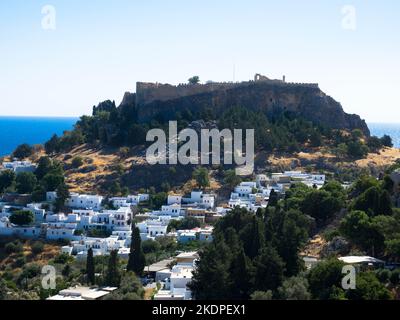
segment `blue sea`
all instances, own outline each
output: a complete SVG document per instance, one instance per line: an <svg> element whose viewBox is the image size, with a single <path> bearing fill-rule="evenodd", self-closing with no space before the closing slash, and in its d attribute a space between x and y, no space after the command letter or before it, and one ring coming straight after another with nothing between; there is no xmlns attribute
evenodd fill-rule
<svg viewBox="0 0 400 320"><path fill-rule="evenodd" d="M12 117L0 116L0 156L9 155L19 145L23 143L34 144L38 144L46 142L54 134L61 135L64 131L72 129L78 118L48 117ZM368 125L371 131L371 134L381 137L385 134L389 135L392 137L395 147L400 148L400 124L391 123L369 123Z"/></svg>
<svg viewBox="0 0 400 320"><path fill-rule="evenodd" d="M368 126L370 130L372 135L376 136L381 137L386 134L387 135L391 136L392 138L393 143L396 148L400 148L400 124L394 123L368 123Z"/></svg>
<svg viewBox="0 0 400 320"><path fill-rule="evenodd" d="M48 117L16 117L0 116L0 156L4 156L9 154L14 151L17 146L23 143L34 144L40 144L46 142L54 134L61 135L64 131L72 129L78 118Z"/></svg>

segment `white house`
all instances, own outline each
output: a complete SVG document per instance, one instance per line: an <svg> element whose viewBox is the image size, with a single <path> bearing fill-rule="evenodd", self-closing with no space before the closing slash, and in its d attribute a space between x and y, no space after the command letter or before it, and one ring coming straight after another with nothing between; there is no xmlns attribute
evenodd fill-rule
<svg viewBox="0 0 400 320"><path fill-rule="evenodd" d="M124 197L112 197L114 198L110 198L110 200L114 207L118 208L123 207L129 207L130 205L130 203L128 203L128 198Z"/></svg>
<svg viewBox="0 0 400 320"><path fill-rule="evenodd" d="M195 267L195 262L199 257L196 252L186 252L179 254L176 258L177 264L171 269L170 276L166 281L165 287L161 291L160 289L154 297L154 300L192 300L192 294L187 286L191 282L193 274Z"/></svg>
<svg viewBox="0 0 400 320"><path fill-rule="evenodd" d="M201 205L204 208L209 209L214 208L215 204L215 197L213 195L205 194L204 194L202 198Z"/></svg>
<svg viewBox="0 0 400 320"><path fill-rule="evenodd" d="M177 204L181 204L182 200L182 196L180 195L168 195L167 203L168 205Z"/></svg>
<svg viewBox="0 0 400 320"><path fill-rule="evenodd" d="M28 204L26 208L23 209L26 210L27 210L32 212L34 216L35 222L36 224L44 222L46 211L45 209L41 209L41 204L35 204L31 203L33 204Z"/></svg>
<svg viewBox="0 0 400 320"><path fill-rule="evenodd" d="M166 225L163 221L157 220L146 220L136 225L139 229L141 237L142 240L146 240L153 239L160 236L165 236L167 233L167 229L168 225Z"/></svg>
<svg viewBox="0 0 400 320"><path fill-rule="evenodd" d="M237 194L239 198L248 198L249 196L253 191L253 187L248 185L240 185L235 187L234 192L235 193Z"/></svg>
<svg viewBox="0 0 400 320"><path fill-rule="evenodd" d="M15 172L15 173L28 172L33 172L35 171L37 167L32 162L28 161L15 161L11 162L3 162L2 167L7 170L11 170Z"/></svg>
<svg viewBox="0 0 400 320"><path fill-rule="evenodd" d="M101 204L103 200L103 197L98 195L88 195L82 194L72 193L69 199L67 199L66 204L68 206L72 208L79 209L87 209L100 210L101 208Z"/></svg>
<svg viewBox="0 0 400 320"><path fill-rule="evenodd" d="M173 217L177 217L181 215L181 205L179 204L173 204L169 205L163 205L161 209L160 215L170 216Z"/></svg>

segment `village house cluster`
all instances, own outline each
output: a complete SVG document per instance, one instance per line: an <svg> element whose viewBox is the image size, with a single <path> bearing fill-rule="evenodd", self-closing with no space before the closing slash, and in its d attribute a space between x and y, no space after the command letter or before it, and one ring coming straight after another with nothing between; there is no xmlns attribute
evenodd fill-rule
<svg viewBox="0 0 400 320"><path fill-rule="evenodd" d="M24 203L30 199L26 195L10 194L4 196L0 205L0 236L15 237L30 239L41 239L51 241L65 240L69 244L62 247L62 252L84 259L87 255L88 250L92 247L94 255L108 255L112 250L117 250L120 257L127 259L131 242L131 223L134 217L135 208L141 204L146 204L149 200L149 194L132 195L125 197L116 197L108 199L113 206L112 210L103 208L104 196L72 193L65 203L68 213L54 213L51 209L57 198L57 192L47 192L45 203ZM187 243L193 241L211 241L213 228L205 224L222 216L215 209L215 196L201 191L194 191L186 197L178 195L169 195L166 204L157 210L135 215L140 222L135 224L139 228L142 241L149 240L154 240L158 237L167 236L175 238L178 243ZM195 217L204 223L206 227L189 230L177 230L167 231L169 223L173 220L180 220L188 216ZM24 226L12 224L9 217L16 211L31 211L34 217L34 223ZM103 236L96 237L100 232ZM86 236L91 233L95 236Z"/></svg>
<svg viewBox="0 0 400 320"><path fill-rule="evenodd" d="M125 197L114 197L107 199L100 195L92 195L72 193L65 203L67 213L54 213L52 209L57 197L57 192L47 192L45 203L30 203L28 195L5 194L0 203L0 236L4 236L53 241L64 240L67 244L61 248L62 252L74 256L78 259L86 259L88 251L91 247L95 256L107 255L115 249L121 258L128 258L131 241L131 223L135 217L142 241L155 239L159 237L173 237L178 243L185 244L195 241L204 242L213 241L213 223L237 206L253 212L260 208L266 208L273 192L278 198L294 183L303 183L311 187L320 188L325 182L325 175L306 174L299 171L287 171L282 173L264 174L256 175L254 181L245 181L236 186L230 196L229 200L223 201L218 206L216 195L195 189L187 195L169 194L165 204L155 211L137 210L138 206L145 208L150 199L150 194L138 194ZM183 252L174 258L175 266L160 262L148 267L147 273L163 284L154 299L161 300L191 299L191 294L187 286L191 279L198 255L196 252ZM200 220L202 227L186 230L167 230L171 220L181 220L186 217L193 217ZM10 223L10 216L17 210L31 211L34 217L34 223L25 227ZM31 170L33 164L15 162L2 164L9 170ZM113 205L111 210L105 203Z"/></svg>
<svg viewBox="0 0 400 320"><path fill-rule="evenodd" d="M263 208L267 207L272 191L277 195L284 194L286 190L288 190L293 183L298 183L300 182L310 187L320 188L324 185L326 177L322 174L311 174L303 173L300 171L286 171L283 173L273 173L269 176L262 174L257 175L255 181L249 181L243 182L236 186L231 194L228 204L231 209L236 207L245 208L252 212L256 212L259 208Z"/></svg>

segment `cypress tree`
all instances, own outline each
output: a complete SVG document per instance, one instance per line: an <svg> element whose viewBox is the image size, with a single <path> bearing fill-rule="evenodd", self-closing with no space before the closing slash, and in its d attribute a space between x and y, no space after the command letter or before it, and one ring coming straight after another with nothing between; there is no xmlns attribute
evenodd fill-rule
<svg viewBox="0 0 400 320"><path fill-rule="evenodd" d="M239 251L235 253L230 269L229 273L232 281L231 280L232 289L231 287L233 298L236 299L249 299L250 290L253 284L252 265L250 259L246 256L242 246Z"/></svg>
<svg viewBox="0 0 400 320"><path fill-rule="evenodd" d="M110 254L109 262L106 277L106 283L108 286L112 286L117 287L120 285L120 273L118 269L118 252L117 250L113 250Z"/></svg>
<svg viewBox="0 0 400 320"><path fill-rule="evenodd" d="M132 230L131 243L128 263L127 266L127 271L131 271L135 273L135 274L139 276L143 274L143 271L145 267L145 256L143 252L140 235L140 232L138 228L133 224L132 225Z"/></svg>
<svg viewBox="0 0 400 320"><path fill-rule="evenodd" d="M277 206L278 202L278 194L274 191L276 190L272 189L269 196L268 207L273 207Z"/></svg>
<svg viewBox="0 0 400 320"><path fill-rule="evenodd" d="M87 283L92 285L95 284L95 267L93 255L93 250L91 247L88 251L87 258L86 267L87 279Z"/></svg>

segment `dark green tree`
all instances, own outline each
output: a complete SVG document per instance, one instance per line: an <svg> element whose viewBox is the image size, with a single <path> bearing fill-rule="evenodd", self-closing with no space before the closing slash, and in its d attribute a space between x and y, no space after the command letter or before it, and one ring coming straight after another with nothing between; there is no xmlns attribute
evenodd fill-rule
<svg viewBox="0 0 400 320"><path fill-rule="evenodd" d="M193 273L192 282L190 282L188 286L192 291L196 300L224 300L232 298L232 284L229 270L232 259L232 255L229 248L223 239L218 239L218 240L206 247L205 250L200 252L200 260L197 267Z"/></svg>
<svg viewBox="0 0 400 320"><path fill-rule="evenodd" d="M353 290L348 290L346 293L346 297L351 300L389 300L393 299L392 293L386 288L384 284L380 283L375 273L371 272L362 272L357 274L356 279L356 288Z"/></svg>
<svg viewBox="0 0 400 320"><path fill-rule="evenodd" d="M224 173L224 183L231 189L240 184L242 179L238 176L236 174L235 170L229 170Z"/></svg>
<svg viewBox="0 0 400 320"><path fill-rule="evenodd" d="M35 174L39 180L43 179L44 176L51 171L53 167L53 163L50 157L44 156L45 157L41 157L38 162L38 166L35 172Z"/></svg>
<svg viewBox="0 0 400 320"><path fill-rule="evenodd" d="M109 286L118 287L120 284L121 277L119 269L118 252L117 250L113 250L110 254L107 271L106 276L106 284Z"/></svg>
<svg viewBox="0 0 400 320"><path fill-rule="evenodd" d="M343 292L339 293L338 291L342 291L341 286L341 281L343 276L342 271L344 264L339 260L335 258L330 259L322 261L312 268L308 274L308 279L310 290L314 298L323 300L341 297Z"/></svg>
<svg viewBox="0 0 400 320"><path fill-rule="evenodd" d="M66 201L70 196L69 190L67 185L64 183L60 185L59 185L57 189L57 196L55 205L56 211L60 211L63 207L64 206Z"/></svg>
<svg viewBox="0 0 400 320"><path fill-rule="evenodd" d="M268 245L262 249L259 256L255 260L254 264L255 268L255 277L256 281L254 291L261 291L276 290L282 283L284 276L285 263L272 246Z"/></svg>
<svg viewBox="0 0 400 320"><path fill-rule="evenodd" d="M269 196L268 207L275 207L278 203L278 201L279 197L277 192L273 189L272 189Z"/></svg>
<svg viewBox="0 0 400 320"><path fill-rule="evenodd" d="M389 135L385 135L381 138L381 142L384 146L392 148L393 146L392 138Z"/></svg>
<svg viewBox="0 0 400 320"><path fill-rule="evenodd" d="M249 299L250 293L253 286L253 282L252 280L254 277L252 264L249 258L245 254L242 247L233 259L229 272L232 286L231 291L234 299Z"/></svg>
<svg viewBox="0 0 400 320"><path fill-rule="evenodd" d="M37 184L37 179L35 175L33 173L29 172L22 172L17 175L16 180L16 188L18 193L21 194L28 194L32 193L35 188Z"/></svg>
<svg viewBox="0 0 400 320"><path fill-rule="evenodd" d="M93 249L91 248L90 247L87 253L86 269L87 279L87 283L90 285L94 285L95 283L95 264L93 256Z"/></svg>
<svg viewBox="0 0 400 320"><path fill-rule="evenodd" d="M6 189L11 187L14 184L16 176L15 175L14 171L9 170L5 170L0 172L0 193L3 193Z"/></svg>
<svg viewBox="0 0 400 320"><path fill-rule="evenodd" d="M142 276L146 261L145 260L145 256L143 252L139 228L137 228L133 223L132 226L132 233L130 250L128 262L127 266L127 270L133 272L139 276Z"/></svg>
<svg viewBox="0 0 400 320"><path fill-rule="evenodd" d="M33 147L27 144L22 144L18 146L13 153L13 157L20 159L23 159L31 156L34 152L34 151Z"/></svg>
<svg viewBox="0 0 400 320"><path fill-rule="evenodd" d="M199 188L204 188L209 186L210 185L209 176L208 170L204 167L200 167L196 169L195 169L193 173L193 177L196 181Z"/></svg>
<svg viewBox="0 0 400 320"><path fill-rule="evenodd" d="M30 211L20 210L12 213L9 219L11 223L21 226L29 225L33 223L34 221L34 216L32 212Z"/></svg>
<svg viewBox="0 0 400 320"><path fill-rule="evenodd" d="M308 282L306 278L299 276L293 277L287 279L283 282L282 286L278 288L278 294L280 299L287 300L311 300L311 294L308 289Z"/></svg>
<svg viewBox="0 0 400 320"><path fill-rule="evenodd" d="M193 84L191 85L197 84L201 81L200 80L199 76L194 76L188 79L189 84Z"/></svg>
<svg viewBox="0 0 400 320"><path fill-rule="evenodd" d="M344 206L343 200L339 198L335 197L329 192L325 190L316 190L314 189L306 195L304 199L301 204L301 211L306 214L316 219L317 224L321 226L325 224L333 215L341 210Z"/></svg>

